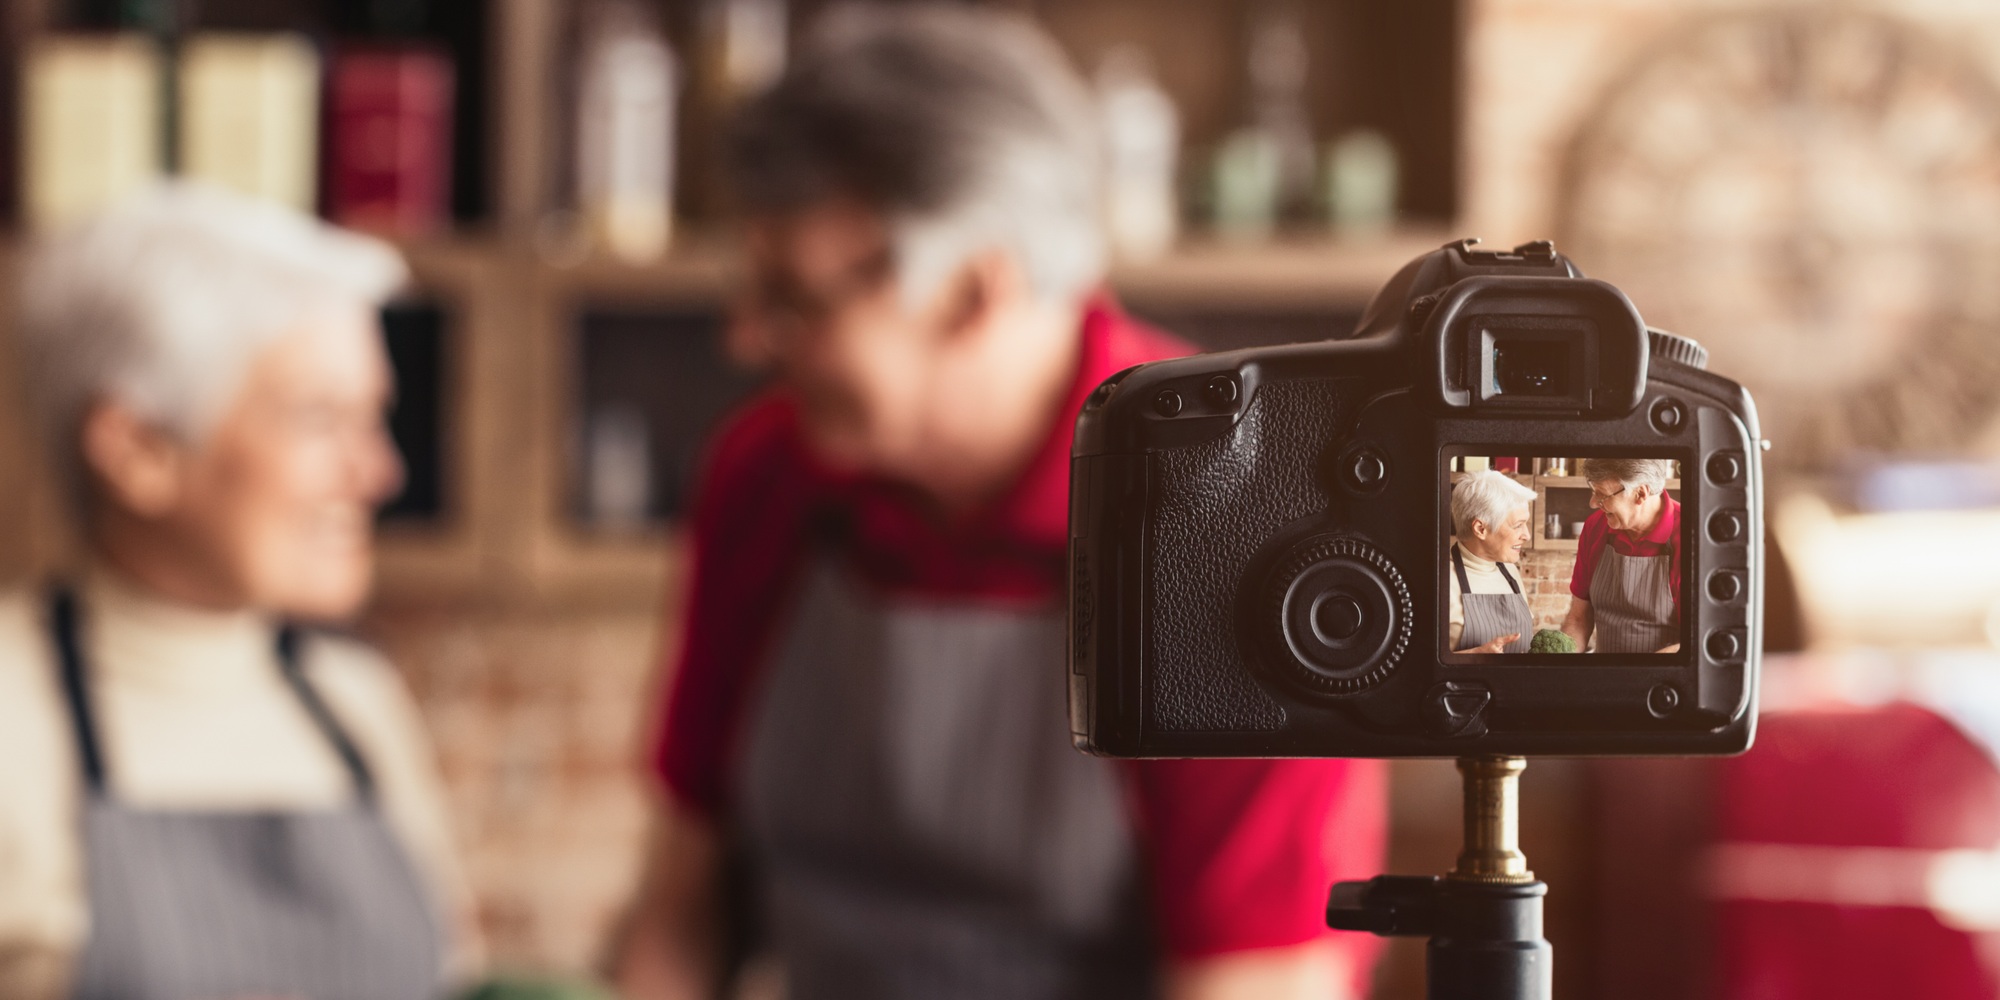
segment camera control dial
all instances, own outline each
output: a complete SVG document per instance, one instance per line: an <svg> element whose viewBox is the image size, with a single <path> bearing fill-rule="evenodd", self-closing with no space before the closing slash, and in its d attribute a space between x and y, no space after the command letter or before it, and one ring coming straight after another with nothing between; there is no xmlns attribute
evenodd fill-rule
<svg viewBox="0 0 2000 1000"><path fill-rule="evenodd" d="M1665 359L1698 369L1707 369L1708 352L1700 343L1691 338L1649 326L1647 330L1650 353L1653 357Z"/></svg>
<svg viewBox="0 0 2000 1000"><path fill-rule="evenodd" d="M1414 612L1411 595L1402 574L1384 553L1368 542L1349 536L1314 536L1296 545L1279 563L1262 597L1258 628L1279 673L1290 683L1321 694L1351 694L1370 688L1390 675L1408 649Z"/></svg>

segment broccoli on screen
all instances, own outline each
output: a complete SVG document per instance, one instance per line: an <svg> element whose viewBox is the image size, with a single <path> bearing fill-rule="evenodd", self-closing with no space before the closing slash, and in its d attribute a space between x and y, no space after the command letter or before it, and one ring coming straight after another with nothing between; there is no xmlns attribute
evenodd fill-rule
<svg viewBox="0 0 2000 1000"><path fill-rule="evenodd" d="M1574 638L1559 630L1546 628L1537 631L1532 638L1529 653L1574 653L1578 651Z"/></svg>

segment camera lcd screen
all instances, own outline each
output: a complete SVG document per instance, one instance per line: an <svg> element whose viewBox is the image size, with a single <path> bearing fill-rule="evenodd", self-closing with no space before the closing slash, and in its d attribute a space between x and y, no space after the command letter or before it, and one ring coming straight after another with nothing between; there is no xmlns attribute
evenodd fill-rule
<svg viewBox="0 0 2000 1000"><path fill-rule="evenodd" d="M1443 587L1440 624L1446 656L1586 654L1677 654L1684 639L1681 608L1684 523L1693 513L1682 510L1679 461L1671 457L1502 455L1454 452L1443 461L1444 524L1440 526Z"/></svg>

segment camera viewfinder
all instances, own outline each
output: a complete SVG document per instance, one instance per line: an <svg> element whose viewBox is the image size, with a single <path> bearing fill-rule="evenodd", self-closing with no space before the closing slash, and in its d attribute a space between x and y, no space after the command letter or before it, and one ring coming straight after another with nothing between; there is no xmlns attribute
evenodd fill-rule
<svg viewBox="0 0 2000 1000"><path fill-rule="evenodd" d="M1511 338L1495 339L1492 356L1492 380L1488 395L1563 397L1571 394L1572 378L1568 345L1555 340Z"/></svg>

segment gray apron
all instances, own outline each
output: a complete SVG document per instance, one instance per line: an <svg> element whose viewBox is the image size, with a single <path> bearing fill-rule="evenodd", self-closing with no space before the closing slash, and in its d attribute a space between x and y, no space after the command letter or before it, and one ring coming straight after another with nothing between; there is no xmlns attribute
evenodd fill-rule
<svg viewBox="0 0 2000 1000"><path fill-rule="evenodd" d="M739 816L767 935L786 974L790 1000L1021 1000L1152 996L1156 964L1118 763L1073 751L1064 710L1063 621L1059 608L1022 611L877 596L829 562L808 572L789 631L780 634L762 692L746 727Z"/></svg>
<svg viewBox="0 0 2000 1000"><path fill-rule="evenodd" d="M1464 621L1457 651L1472 649L1504 635L1516 634L1517 638L1503 649L1507 653L1525 653L1529 651L1534 628L1533 616L1517 581L1501 562L1495 564L1513 592L1509 594L1473 594L1460 549L1455 543L1452 548L1452 562L1459 584Z"/></svg>
<svg viewBox="0 0 2000 1000"><path fill-rule="evenodd" d="M1617 552L1607 538L1590 586L1590 600L1595 639L1594 653L1652 653L1681 640L1678 610L1672 588L1673 549L1654 556L1630 556Z"/></svg>
<svg viewBox="0 0 2000 1000"><path fill-rule="evenodd" d="M65 592L53 600L52 626L85 785L82 820L91 931L75 965L75 1000L224 1000L246 996L333 1000L425 1000L442 992L441 941L433 909L400 846L376 809L373 779L361 755L301 671L295 633L284 629L277 638L282 675L335 749L355 782L358 804L322 811L244 811L143 809L121 805L110 792L79 640L75 601Z"/></svg>

